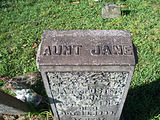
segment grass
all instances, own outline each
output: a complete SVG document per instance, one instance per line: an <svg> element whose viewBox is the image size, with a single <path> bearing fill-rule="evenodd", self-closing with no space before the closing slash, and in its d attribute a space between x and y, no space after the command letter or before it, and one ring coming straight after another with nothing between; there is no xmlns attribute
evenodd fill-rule
<svg viewBox="0 0 160 120"><path fill-rule="evenodd" d="M160 11L160 0L122 0L117 1L117 4L125 5L127 6L122 8L122 13L121 17L114 19L102 19L101 14L101 9L102 3L108 3L104 0L100 0L92 5L88 4L94 0L90 0L87 2L84 1L77 4L72 4L72 2L65 2L63 1L58 4L53 0L1 0L0 3L0 75L11 77L33 71L38 71L36 65L36 54L38 46L41 40L41 36L44 30L87 30L85 29L100 30L102 29L107 30L129 30L131 33L133 42L137 48L139 61L136 66L134 75L131 84L127 99L124 107L123 114L127 120L160 120L160 52Z"/></svg>

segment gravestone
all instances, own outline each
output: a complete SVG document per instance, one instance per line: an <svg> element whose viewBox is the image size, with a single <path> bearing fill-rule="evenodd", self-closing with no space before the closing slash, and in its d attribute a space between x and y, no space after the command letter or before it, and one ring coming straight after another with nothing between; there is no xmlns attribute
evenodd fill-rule
<svg viewBox="0 0 160 120"><path fill-rule="evenodd" d="M103 19L108 18L116 18L120 16L121 14L121 10L120 5L117 5L111 2L107 3L106 5L102 5L102 18L105 18Z"/></svg>
<svg viewBox="0 0 160 120"><path fill-rule="evenodd" d="M28 109L25 103L19 100L12 96L7 94L0 90L0 114L7 114L16 115L23 114L27 114L28 110Z"/></svg>
<svg viewBox="0 0 160 120"><path fill-rule="evenodd" d="M44 31L42 38L42 41L39 47L37 55L37 65L42 75L43 80L50 102L51 107L55 117L55 120L117 120L120 118L122 110L127 94L133 73L135 65L135 59L132 41L129 31L115 30L69 30L67 31Z"/></svg>

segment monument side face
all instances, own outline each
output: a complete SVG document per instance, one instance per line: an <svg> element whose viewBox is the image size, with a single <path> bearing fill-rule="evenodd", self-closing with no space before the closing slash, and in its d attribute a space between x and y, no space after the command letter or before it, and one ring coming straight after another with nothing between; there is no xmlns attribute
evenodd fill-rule
<svg viewBox="0 0 160 120"><path fill-rule="evenodd" d="M127 93L135 65L135 61L133 47L130 34L128 31L114 30L87 30L83 31L79 30L71 30L67 31L45 31L42 37L42 41L39 48L37 56L37 65L41 72L47 93L50 100L50 103L56 120L118 120L120 117Z"/></svg>

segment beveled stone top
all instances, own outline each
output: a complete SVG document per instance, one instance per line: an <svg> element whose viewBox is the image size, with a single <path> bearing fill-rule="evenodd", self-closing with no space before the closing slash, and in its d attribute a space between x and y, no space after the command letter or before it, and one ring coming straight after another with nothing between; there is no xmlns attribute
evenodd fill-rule
<svg viewBox="0 0 160 120"><path fill-rule="evenodd" d="M39 47L39 49L37 55L37 66L46 65L60 66L73 65L92 66L103 65L105 66L110 65L114 65L119 66L126 65L130 66L131 65L135 65L135 59L131 37L130 32L126 30L61 30L63 31L57 30L53 30L55 31L44 31L43 35L42 36L42 41Z"/></svg>

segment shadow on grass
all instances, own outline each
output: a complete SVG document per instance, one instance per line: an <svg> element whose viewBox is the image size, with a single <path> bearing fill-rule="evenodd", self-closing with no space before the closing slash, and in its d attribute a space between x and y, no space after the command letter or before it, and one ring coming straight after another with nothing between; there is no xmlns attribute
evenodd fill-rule
<svg viewBox="0 0 160 120"><path fill-rule="evenodd" d="M42 100L40 104L38 106L34 107L34 112L40 112L38 113L45 111L50 111L51 110L48 97L46 93L46 90L45 90L41 75L40 75L39 71L38 73L40 76L40 78L37 82L37 84L31 87L35 92L42 96Z"/></svg>
<svg viewBox="0 0 160 120"><path fill-rule="evenodd" d="M122 17L124 15L129 15L131 11L132 10L122 10L121 13Z"/></svg>
<svg viewBox="0 0 160 120"><path fill-rule="evenodd" d="M126 0L119 0L123 2L128 1Z"/></svg>
<svg viewBox="0 0 160 120"><path fill-rule="evenodd" d="M121 14L122 16L127 15L125 16L132 14L130 13L134 13L134 14L138 12L135 10L121 10Z"/></svg>
<svg viewBox="0 0 160 120"><path fill-rule="evenodd" d="M156 79L158 80L145 85L137 87L134 88L129 90L128 94L124 108L123 113L125 120L148 120L159 114L160 114L160 79Z"/></svg>

